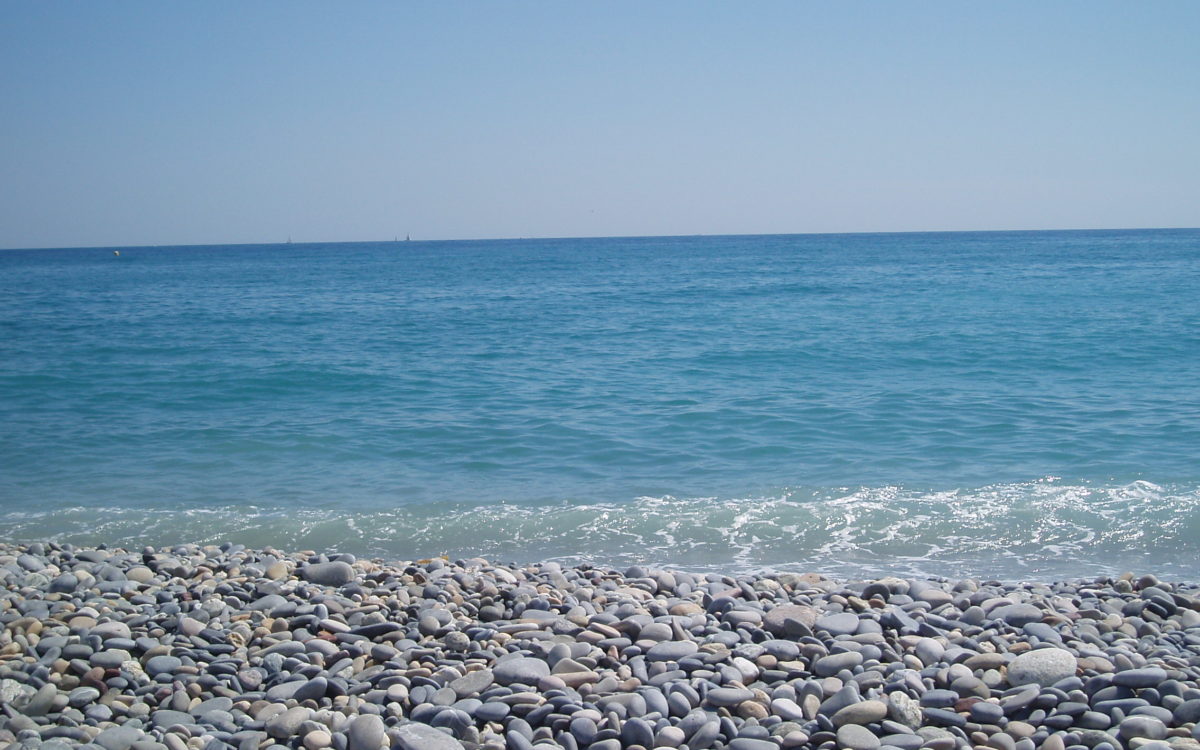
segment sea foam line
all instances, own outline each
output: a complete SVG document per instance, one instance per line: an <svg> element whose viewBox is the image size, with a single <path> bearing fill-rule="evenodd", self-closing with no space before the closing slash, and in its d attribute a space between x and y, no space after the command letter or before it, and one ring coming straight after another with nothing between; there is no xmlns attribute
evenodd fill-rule
<svg viewBox="0 0 1200 750"><path fill-rule="evenodd" d="M770 497L743 498L644 496L620 504L417 504L384 509L291 509L264 504L181 509L83 508L13 512L0 516L0 538L19 540L50 539L81 544L159 544L233 541L246 544L346 550L391 559L437 555L620 565L643 563L706 571L813 570L844 576L898 574L995 577L1096 575L1143 569L1189 576L1200 566L1200 487L1159 486L1145 481L1106 487L1064 484L1052 477L1032 482L994 485L976 489L924 492L893 486L834 490L792 489Z"/></svg>

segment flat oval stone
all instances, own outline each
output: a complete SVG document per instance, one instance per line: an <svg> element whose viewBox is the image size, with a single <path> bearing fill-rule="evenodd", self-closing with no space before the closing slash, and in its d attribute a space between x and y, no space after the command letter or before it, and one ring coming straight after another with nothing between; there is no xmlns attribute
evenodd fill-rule
<svg viewBox="0 0 1200 750"><path fill-rule="evenodd" d="M805 717L802 708L794 701L787 698L778 698L771 701L771 709L772 713L788 721L804 721Z"/></svg>
<svg viewBox="0 0 1200 750"><path fill-rule="evenodd" d="M743 688L737 688L723 687L710 689L706 695L706 702L710 705L718 707L732 707L753 698L754 694L751 690Z"/></svg>
<svg viewBox="0 0 1200 750"><path fill-rule="evenodd" d="M1040 648L1016 656L1008 666L1007 675L1009 683L1014 686L1033 684L1047 687L1063 679L1075 675L1077 667L1076 657L1068 650L1057 648Z"/></svg>
<svg viewBox="0 0 1200 750"><path fill-rule="evenodd" d="M837 711L831 718L834 725L838 727L848 724L856 724L863 725L883 720L888 715L888 707L886 703L876 700L865 700L847 706Z"/></svg>
<svg viewBox="0 0 1200 750"><path fill-rule="evenodd" d="M385 744L385 726L383 720L376 714L360 714L351 721L347 736L347 750L378 750Z"/></svg>
<svg viewBox="0 0 1200 750"><path fill-rule="evenodd" d="M921 695L920 704L924 707L946 708L954 705L960 698L959 694L955 691L944 689L933 689L927 691Z"/></svg>
<svg viewBox="0 0 1200 750"><path fill-rule="evenodd" d="M398 725L394 729L394 733L396 745L400 750L463 750L464 745L452 736L428 725L412 722Z"/></svg>
<svg viewBox="0 0 1200 750"><path fill-rule="evenodd" d="M727 747L731 750L778 750L779 745L768 740L743 737L739 737L730 741ZM650 748L650 745L645 746Z"/></svg>
<svg viewBox="0 0 1200 750"><path fill-rule="evenodd" d="M80 687L71 691L68 695L68 704L72 707L79 708L95 702L102 695L98 689L91 687Z"/></svg>
<svg viewBox="0 0 1200 750"><path fill-rule="evenodd" d="M100 651L93 653L88 660L90 665L107 669L112 669L119 668L123 662L129 661L132 657L129 651L118 649L107 649L109 650Z"/></svg>
<svg viewBox="0 0 1200 750"><path fill-rule="evenodd" d="M625 747L636 745L649 748L653 746L654 738L654 728L640 717L634 717L624 722L620 731L620 736L622 743Z"/></svg>
<svg viewBox="0 0 1200 750"><path fill-rule="evenodd" d="M1154 687L1166 681L1168 677L1164 669L1156 667L1146 667L1148 668L1132 669L1115 673L1112 677L1112 684L1134 688Z"/></svg>
<svg viewBox="0 0 1200 750"><path fill-rule="evenodd" d="M310 680L295 691L292 697L298 701L302 701L310 699L318 700L325 696L329 685L328 680L324 677L318 676Z"/></svg>
<svg viewBox="0 0 1200 750"><path fill-rule="evenodd" d="M848 724L839 728L836 733L837 745L844 750L878 750L881 745L880 740L869 730L863 726L855 724Z"/></svg>
<svg viewBox="0 0 1200 750"><path fill-rule="evenodd" d="M852 613L836 613L819 618L815 624L815 629L828 631L832 636L845 635L853 635L859 628L859 617Z"/></svg>
<svg viewBox="0 0 1200 750"><path fill-rule="evenodd" d="M812 635L811 630L818 618L819 614L815 608L805 605L785 604L776 607L764 614L763 621L764 628L769 632L777 636L789 636L798 637Z"/></svg>
<svg viewBox="0 0 1200 750"><path fill-rule="evenodd" d="M532 657L518 657L495 663L492 672L496 682L502 685L509 685L515 683L533 686L537 685L539 680L550 675L550 668L546 662Z"/></svg>
<svg viewBox="0 0 1200 750"><path fill-rule="evenodd" d="M164 729L174 725L192 725L196 723L196 718L190 714L185 712L161 708L150 714L150 721L153 726Z"/></svg>
<svg viewBox="0 0 1200 750"><path fill-rule="evenodd" d="M1121 738L1128 741L1134 738L1144 738L1152 740L1163 740L1167 734L1167 730L1163 722L1156 718L1148 716L1130 716L1121 721L1118 732Z"/></svg>
<svg viewBox="0 0 1200 750"><path fill-rule="evenodd" d="M162 674L167 674L174 673L178 668L182 666L182 660L177 657L168 655L159 655L151 658L145 663L144 668L147 673L153 677Z"/></svg>
<svg viewBox="0 0 1200 750"><path fill-rule="evenodd" d="M915 734L904 734L903 733L886 735L880 738L882 746L888 746L898 748L901 750L918 750L925 742L923 738Z"/></svg>
<svg viewBox="0 0 1200 750"><path fill-rule="evenodd" d="M646 660L651 662L678 661L698 652L698 644L692 641L666 641L657 644L648 649L645 655Z"/></svg>
<svg viewBox="0 0 1200 750"><path fill-rule="evenodd" d="M266 733L277 739L286 740L297 734L301 724L311 718L312 712L308 707L296 706L285 711L268 720L265 726Z"/></svg>
<svg viewBox="0 0 1200 750"><path fill-rule="evenodd" d="M999 619L1015 627L1022 627L1026 624L1040 621L1044 613L1038 608L1032 605L1023 603L1018 603L997 607L988 614L989 619Z"/></svg>
<svg viewBox="0 0 1200 750"><path fill-rule="evenodd" d="M450 682L448 687L454 691L460 698L483 692L494 683L494 676L491 669L483 669L471 672Z"/></svg>
<svg viewBox="0 0 1200 750"><path fill-rule="evenodd" d="M1004 711L998 704L985 701L981 701L971 705L969 712L971 719L979 723L988 724L996 724L1004 718Z"/></svg>
<svg viewBox="0 0 1200 750"><path fill-rule="evenodd" d="M487 722L497 722L502 720L509 715L511 709L507 704L495 701L490 701L482 704L474 713L475 718Z"/></svg>
<svg viewBox="0 0 1200 750"><path fill-rule="evenodd" d="M354 570L350 564L342 561L334 561L325 563L318 563L305 566L298 571L302 578L310 582L327 586L341 586L353 580L355 576Z"/></svg>
<svg viewBox="0 0 1200 750"><path fill-rule="evenodd" d="M863 656L858 652L852 651L842 653L832 654L818 659L813 666L814 673L822 677L830 677L845 669L851 669L862 664Z"/></svg>
<svg viewBox="0 0 1200 750"><path fill-rule="evenodd" d="M133 744L144 737L141 731L130 726L118 726L103 730L94 738L94 743L107 750L128 750Z"/></svg>

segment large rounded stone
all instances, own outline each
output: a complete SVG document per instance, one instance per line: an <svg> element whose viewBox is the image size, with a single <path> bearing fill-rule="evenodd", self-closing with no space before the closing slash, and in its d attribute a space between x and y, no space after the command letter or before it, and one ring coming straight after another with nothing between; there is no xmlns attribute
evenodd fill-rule
<svg viewBox="0 0 1200 750"><path fill-rule="evenodd" d="M732 707L737 705L754 697L754 693L746 688L723 687L710 689L707 693L706 702L710 705L716 707Z"/></svg>
<svg viewBox="0 0 1200 750"><path fill-rule="evenodd" d="M167 655L159 655L151 658L145 663L144 668L147 673L152 677L162 674L170 674L182 666L182 660L178 657Z"/></svg>
<svg viewBox="0 0 1200 750"><path fill-rule="evenodd" d="M289 709L267 721L265 727L267 734L277 739L286 740L297 734L301 724L310 718L312 711L306 707L298 706Z"/></svg>
<svg viewBox="0 0 1200 750"><path fill-rule="evenodd" d="M461 742L450 735L424 724L412 722L397 726L394 731L395 745L400 750L464 750Z"/></svg>
<svg viewBox="0 0 1200 750"><path fill-rule="evenodd" d="M340 561L312 564L300 569L299 573L307 581L321 585L330 586L340 586L353 580L355 576L354 570L348 563Z"/></svg>
<svg viewBox="0 0 1200 750"><path fill-rule="evenodd" d="M876 700L865 700L845 707L837 711L831 718L834 725L839 727L849 724L863 725L882 720L888 716L888 706L884 702Z"/></svg>
<svg viewBox="0 0 1200 750"><path fill-rule="evenodd" d="M1138 668L1115 673L1111 681L1114 685L1138 688L1154 687L1166 681L1169 677L1164 669L1156 667Z"/></svg>
<svg viewBox="0 0 1200 750"><path fill-rule="evenodd" d="M1122 739L1128 741L1134 738L1143 738L1151 740L1163 740L1167 734L1167 729L1161 720L1150 716L1136 715L1125 718L1119 726L1119 734Z"/></svg>
<svg viewBox="0 0 1200 750"><path fill-rule="evenodd" d="M1008 624L1018 628L1032 622L1040 621L1044 613L1033 605L1022 603L999 606L989 612L989 618L1002 620Z"/></svg>
<svg viewBox="0 0 1200 750"><path fill-rule="evenodd" d="M539 659L528 657L517 657L498 662L493 667L492 672L496 682L502 685L508 685L518 683L525 685L536 686L541 678L550 676L550 669L547 663Z"/></svg>
<svg viewBox="0 0 1200 750"><path fill-rule="evenodd" d="M863 726L855 724L847 724L837 730L836 737L838 746L844 750L878 750L881 745L880 740L869 730Z"/></svg>
<svg viewBox="0 0 1200 750"><path fill-rule="evenodd" d="M1046 687L1075 674L1077 669L1076 657L1068 650L1057 648L1033 649L1018 656L1008 665L1007 676L1009 683L1014 686L1034 684Z"/></svg>
<svg viewBox="0 0 1200 750"><path fill-rule="evenodd" d="M819 618L815 624L815 629L824 630L834 636L843 635L853 635L859 627L859 617L852 613L836 613Z"/></svg>
<svg viewBox="0 0 1200 750"><path fill-rule="evenodd" d="M697 653L698 645L691 641L664 641L649 648L645 655L646 660L651 662L668 661L677 661Z"/></svg>
<svg viewBox="0 0 1200 750"><path fill-rule="evenodd" d="M764 614L763 623L765 630L777 636L788 636L797 637L810 636L819 614L815 608L803 605L785 604L774 608Z"/></svg>
<svg viewBox="0 0 1200 750"><path fill-rule="evenodd" d="M919 703L905 693L897 691L889 694L887 701L889 715L892 720L914 729L922 725L923 715Z"/></svg>
<svg viewBox="0 0 1200 750"><path fill-rule="evenodd" d="M850 651L841 653L833 654L818 659L813 666L814 672L821 677L829 677L835 675L843 669L852 669L862 664L863 658L861 653L854 651Z"/></svg>
<svg viewBox="0 0 1200 750"><path fill-rule="evenodd" d="M382 719L378 715L372 714L360 714L351 721L347 736L347 750L380 750L385 741L385 726Z"/></svg>
<svg viewBox="0 0 1200 750"><path fill-rule="evenodd" d="M483 669L470 672L463 676L450 682L448 687L452 689L460 699L482 692L492 685L494 681L493 671L489 669Z"/></svg>

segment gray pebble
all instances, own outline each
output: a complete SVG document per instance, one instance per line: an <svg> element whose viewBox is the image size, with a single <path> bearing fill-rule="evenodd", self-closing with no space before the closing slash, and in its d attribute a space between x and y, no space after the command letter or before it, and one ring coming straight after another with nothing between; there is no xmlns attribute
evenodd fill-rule
<svg viewBox="0 0 1200 750"><path fill-rule="evenodd" d="M997 607L987 614L989 618L1002 620L1008 624L1019 628L1031 622L1039 622L1045 614L1038 608L1029 604L1018 603Z"/></svg>
<svg viewBox="0 0 1200 750"><path fill-rule="evenodd" d="M1014 658L1008 666L1007 674L1009 683L1014 686L1033 684L1048 686L1075 674L1077 667L1076 658L1069 650L1057 648L1043 648L1029 651Z"/></svg>
<svg viewBox="0 0 1200 750"><path fill-rule="evenodd" d="M549 666L543 660L527 657L519 657L497 662L491 670L496 682L502 685L509 685L515 683L536 686L541 678L549 676L550 672Z"/></svg>
<svg viewBox="0 0 1200 750"><path fill-rule="evenodd" d="M1133 669L1117 672L1112 677L1112 683L1116 685L1137 688L1153 687L1159 685L1167 680L1167 674L1164 669L1156 667L1148 667L1150 668Z"/></svg>
<svg viewBox="0 0 1200 750"><path fill-rule="evenodd" d="M448 734L426 725L410 722L401 724L394 728L392 735L398 750L464 750L464 746L459 740Z"/></svg>
<svg viewBox="0 0 1200 750"><path fill-rule="evenodd" d="M378 750L383 746L385 739L385 726L382 719L378 716L373 714L361 714L351 720L347 736L348 741L347 750Z"/></svg>
<svg viewBox="0 0 1200 750"><path fill-rule="evenodd" d="M881 744L879 739L870 730L863 726L855 724L848 724L837 729L836 736L838 746L846 750L879 750Z"/></svg>
<svg viewBox="0 0 1200 750"><path fill-rule="evenodd" d="M843 635L853 635L859 628L859 617L852 613L838 613L824 616L815 621L815 629L824 630L834 636Z"/></svg>
<svg viewBox="0 0 1200 750"><path fill-rule="evenodd" d="M667 641L652 646L645 654L646 660L651 662L678 661L698 652L698 645L691 641Z"/></svg>
<svg viewBox="0 0 1200 750"><path fill-rule="evenodd" d="M725 687L710 689L706 695L706 702L710 705L716 707L731 707L753 698L754 694L750 690L743 688L734 688Z"/></svg>
<svg viewBox="0 0 1200 750"><path fill-rule="evenodd" d="M861 653L854 651L850 651L842 653L834 654L820 658L814 663L813 670L818 676L827 677L835 675L843 669L852 669L862 664L863 660Z"/></svg>
<svg viewBox="0 0 1200 750"><path fill-rule="evenodd" d="M343 585L355 579L355 572L351 565L342 561L333 561L335 562L320 563L308 565L299 569L299 574L307 581L321 585L335 587Z"/></svg>

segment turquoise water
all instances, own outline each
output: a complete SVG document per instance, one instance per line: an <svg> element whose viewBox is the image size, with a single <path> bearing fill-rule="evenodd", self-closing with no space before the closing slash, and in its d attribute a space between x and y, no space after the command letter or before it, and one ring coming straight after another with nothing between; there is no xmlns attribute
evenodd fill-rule
<svg viewBox="0 0 1200 750"><path fill-rule="evenodd" d="M349 551L391 557L483 555L506 560L556 559L621 564L637 561L704 569L809 568L848 576L881 572L1050 578L1134 569L1193 577L1200 572L1200 230L640 238L127 248L0 251L0 538L131 544L212 541Z"/></svg>

